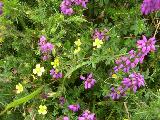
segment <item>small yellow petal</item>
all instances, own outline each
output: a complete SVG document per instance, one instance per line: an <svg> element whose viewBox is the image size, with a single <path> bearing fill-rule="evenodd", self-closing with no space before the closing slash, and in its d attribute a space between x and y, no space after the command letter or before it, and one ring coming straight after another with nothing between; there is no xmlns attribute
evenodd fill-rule
<svg viewBox="0 0 160 120"><path fill-rule="evenodd" d="M38 64L37 63L36 68L40 68L40 64Z"/></svg>
<svg viewBox="0 0 160 120"><path fill-rule="evenodd" d="M43 74L40 72L36 74L39 76L41 76Z"/></svg>
<svg viewBox="0 0 160 120"><path fill-rule="evenodd" d="M77 47L78 45L78 47L82 44L79 38L78 40L74 42Z"/></svg>
<svg viewBox="0 0 160 120"><path fill-rule="evenodd" d="M78 48L74 50L74 54L78 54L76 53L80 52L81 48L79 46Z"/></svg>
<svg viewBox="0 0 160 120"><path fill-rule="evenodd" d="M112 78L117 79L118 77L115 73L114 75L113 73Z"/></svg>
<svg viewBox="0 0 160 120"><path fill-rule="evenodd" d="M19 83L20 84L16 85L16 91L17 89L16 93L18 94L22 92L23 92L23 86Z"/></svg>
<svg viewBox="0 0 160 120"><path fill-rule="evenodd" d="M36 74L37 74L37 73L36 69L33 69L33 73Z"/></svg>
<svg viewBox="0 0 160 120"><path fill-rule="evenodd" d="M44 72L45 71L44 67L41 67L41 72Z"/></svg>

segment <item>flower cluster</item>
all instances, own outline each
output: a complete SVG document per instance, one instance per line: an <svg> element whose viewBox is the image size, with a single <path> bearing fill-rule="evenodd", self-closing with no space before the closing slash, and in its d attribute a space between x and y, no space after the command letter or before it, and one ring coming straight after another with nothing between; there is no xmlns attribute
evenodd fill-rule
<svg viewBox="0 0 160 120"><path fill-rule="evenodd" d="M138 64L139 63L143 63L144 57L149 53L153 51L155 51L155 44L156 42L155 37L153 37L147 40L146 36L143 35L141 39L137 41L137 51L132 50L128 52L129 53L125 56L122 56L118 59L115 61L116 65L114 68L114 71L115 73L121 70L126 73L129 73L130 69L135 68ZM134 92L136 92L140 87L145 85L144 77L139 73L135 73L135 72L131 74L127 77L123 78L123 79L120 86L119 86L116 91L114 87L111 88L111 91L110 96L113 100L117 100L121 97L126 95L125 94L126 90L130 89L131 90Z"/></svg>
<svg viewBox="0 0 160 120"><path fill-rule="evenodd" d="M122 82L120 83L122 83L116 90L113 86L111 89L111 91L109 95L113 100L117 100L126 95L126 91L130 89L132 91L133 89L134 94L137 90L137 89L141 88L140 87L145 85L144 77L139 73L133 72L135 73L130 74L129 77L127 77L123 78Z"/></svg>
<svg viewBox="0 0 160 120"><path fill-rule="evenodd" d="M50 75L51 75L53 79L57 79L62 78L62 73L57 71L57 69L54 69L54 68L50 70Z"/></svg>
<svg viewBox="0 0 160 120"><path fill-rule="evenodd" d="M144 77L139 73L133 73L131 74L130 74L128 78L123 78L122 84L126 87L125 88L133 90L135 93L139 87L140 89L140 87L145 85Z"/></svg>
<svg viewBox="0 0 160 120"><path fill-rule="evenodd" d="M116 65L114 68L114 71L117 72L120 70L124 70L122 71L127 73L128 72L130 72L128 71L132 68L135 68L137 65L139 61L139 59L138 59L135 51L133 50L129 51L129 54L126 56L122 56L118 59L115 61Z"/></svg>
<svg viewBox="0 0 160 120"><path fill-rule="evenodd" d="M96 118L95 114L90 112L89 110L85 110L79 118L78 116L78 120L96 120Z"/></svg>
<svg viewBox="0 0 160 120"><path fill-rule="evenodd" d="M134 51L134 50L129 51L127 56L122 56L118 59L115 61L116 65L114 68L114 71L117 72L120 70L124 70L122 71L128 73L131 68L135 68L138 64L139 63L143 63L144 58L147 54L148 55L149 52L155 51L155 43L156 41L154 37L153 37L148 40L147 39L143 34L142 39L143 40L138 40L137 43L137 47L138 51Z"/></svg>
<svg viewBox="0 0 160 120"><path fill-rule="evenodd" d="M0 15L2 15L3 11L2 9L3 5L2 1L1 3L0 1Z"/></svg>
<svg viewBox="0 0 160 120"><path fill-rule="evenodd" d="M96 81L97 80L93 79L93 75L90 73L87 77L86 79L85 77L81 75L80 78L80 79L85 81L84 82L85 89L89 89L93 87L96 82Z"/></svg>
<svg viewBox="0 0 160 120"><path fill-rule="evenodd" d="M111 89L111 92L109 96L114 100L116 100L121 99L119 98L126 95L125 92L126 90L121 86L119 86L116 90L113 86Z"/></svg>
<svg viewBox="0 0 160 120"><path fill-rule="evenodd" d="M45 37L43 36L41 36L40 40L38 44L39 44L40 50L43 55L42 59L44 60L44 61L48 59L50 55L49 55L52 51L54 47L54 45L50 44L52 43L47 42Z"/></svg>
<svg viewBox="0 0 160 120"><path fill-rule="evenodd" d="M74 112L76 112L80 109L80 105L78 104L71 104L73 105L69 105L68 108Z"/></svg>
<svg viewBox="0 0 160 120"><path fill-rule="evenodd" d="M61 10L62 13L66 15L72 15L74 11L73 10L72 6L77 5L79 5L83 7L84 8L86 8L86 3L87 5L88 0L63 0L60 6Z"/></svg>
<svg viewBox="0 0 160 120"><path fill-rule="evenodd" d="M105 29L102 31L98 30L100 29L95 29L93 34L92 37L94 40L98 38L100 40L108 40L109 36L108 36L105 34L109 31L106 29Z"/></svg>
<svg viewBox="0 0 160 120"><path fill-rule="evenodd" d="M156 42L155 37L153 37L148 40L147 40L146 36L143 35L142 37L143 39L142 40L138 40L137 43L138 52L138 56L140 59L140 63L142 63L145 56L150 52L155 51L155 44Z"/></svg>
<svg viewBox="0 0 160 120"><path fill-rule="evenodd" d="M141 10L142 14L145 14L146 15L154 11L160 10L160 0L144 0L141 6Z"/></svg>

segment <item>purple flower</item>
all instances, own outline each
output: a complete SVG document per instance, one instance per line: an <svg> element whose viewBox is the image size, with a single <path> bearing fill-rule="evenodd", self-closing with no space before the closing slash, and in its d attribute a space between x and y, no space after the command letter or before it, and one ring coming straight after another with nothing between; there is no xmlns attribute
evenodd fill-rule
<svg viewBox="0 0 160 120"><path fill-rule="evenodd" d="M66 15L72 15L74 12L72 7L75 5L80 5L84 8L86 8L86 3L87 5L88 0L63 0L60 6L61 12Z"/></svg>
<svg viewBox="0 0 160 120"><path fill-rule="evenodd" d="M125 93L126 89L121 86L119 86L116 91L114 87L111 88L111 91L110 96L113 100L117 100L121 98L121 97L127 95Z"/></svg>
<svg viewBox="0 0 160 120"><path fill-rule="evenodd" d="M74 112L76 112L80 109L80 105L78 104L71 104L73 105L69 105L68 108Z"/></svg>
<svg viewBox="0 0 160 120"><path fill-rule="evenodd" d="M76 5L80 5L85 8L86 8L86 4L88 3L88 0L74 0L74 2Z"/></svg>
<svg viewBox="0 0 160 120"><path fill-rule="evenodd" d="M114 68L114 71L117 72L120 70L123 70L123 72L128 73L130 69L136 67L137 63L138 64L135 51L133 50L129 51L129 54L126 56L122 56L118 59L115 61L116 65Z"/></svg>
<svg viewBox="0 0 160 120"><path fill-rule="evenodd" d="M0 3L0 7L3 7L3 3L1 1Z"/></svg>
<svg viewBox="0 0 160 120"><path fill-rule="evenodd" d="M63 116L63 120L69 120L69 117L65 116L64 118Z"/></svg>
<svg viewBox="0 0 160 120"><path fill-rule="evenodd" d="M72 1L70 0L64 0L61 4L60 6L62 13L66 15L70 15L73 14L73 9L71 8L72 4Z"/></svg>
<svg viewBox="0 0 160 120"><path fill-rule="evenodd" d="M96 118L95 114L90 112L89 110L85 110L79 118L78 116L78 120L96 120Z"/></svg>
<svg viewBox="0 0 160 120"><path fill-rule="evenodd" d="M39 41L39 45L41 46L46 44L46 37L45 36L41 36L40 40Z"/></svg>
<svg viewBox="0 0 160 120"><path fill-rule="evenodd" d="M144 0L141 6L141 10L142 14L145 14L146 15L154 11L160 10L160 0Z"/></svg>
<svg viewBox="0 0 160 120"><path fill-rule="evenodd" d="M2 7L3 9L3 4L4 3L0 2L0 14L1 16L3 12Z"/></svg>
<svg viewBox="0 0 160 120"><path fill-rule="evenodd" d="M62 78L62 73L61 72L57 72L54 68L50 70L50 75L51 75L53 79L57 79Z"/></svg>
<svg viewBox="0 0 160 120"><path fill-rule="evenodd" d="M147 55L149 52L154 51L155 51L155 43L156 41L154 37L153 37L148 40L147 40L146 36L143 35L142 37L143 39L142 40L138 40L137 43L137 48L141 51L142 51L143 54Z"/></svg>
<svg viewBox="0 0 160 120"><path fill-rule="evenodd" d="M89 89L93 87L96 82L96 81L97 80L93 79L93 75L90 73L87 77L86 79L85 77L81 75L80 78L80 79L85 81L84 82L85 89Z"/></svg>
<svg viewBox="0 0 160 120"><path fill-rule="evenodd" d="M105 34L109 31L106 29L105 29L102 31L101 31L97 29L96 28L93 34L93 39L95 40L97 38L100 40L108 40L109 37Z"/></svg>
<svg viewBox="0 0 160 120"><path fill-rule="evenodd" d="M59 100L59 101L62 106L65 102L65 98L64 97L60 97Z"/></svg>
<svg viewBox="0 0 160 120"><path fill-rule="evenodd" d="M127 53L129 54L125 56L122 56L118 59L115 61L116 66L113 68L115 72L118 72L119 70L123 70L123 72L128 73L130 69L131 69L135 68L138 64L139 63L143 63L144 57L150 52L155 51L155 45L156 41L154 37L153 37L148 40L147 39L145 36L142 36L143 39L142 40L138 40L137 42L137 46L138 50L137 51L131 50Z"/></svg>
<svg viewBox="0 0 160 120"><path fill-rule="evenodd" d="M50 55L49 55L52 51L54 49L54 45L50 44L52 43L47 42L46 37L45 36L41 36L41 37L38 44L41 52L43 54L42 58L45 62L48 58L49 60Z"/></svg>
<svg viewBox="0 0 160 120"><path fill-rule="evenodd" d="M47 43L43 45L40 47L41 52L44 53L50 53L52 50L54 46L50 43Z"/></svg>
<svg viewBox="0 0 160 120"><path fill-rule="evenodd" d="M133 73L129 75L129 78L123 78L122 84L128 89L129 89L129 88L135 92L136 92L139 87L140 89L140 87L145 85L144 77L139 73Z"/></svg>

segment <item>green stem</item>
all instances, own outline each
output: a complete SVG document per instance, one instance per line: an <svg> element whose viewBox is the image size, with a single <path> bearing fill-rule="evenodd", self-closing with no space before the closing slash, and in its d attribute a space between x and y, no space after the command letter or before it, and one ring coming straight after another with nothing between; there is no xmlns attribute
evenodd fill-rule
<svg viewBox="0 0 160 120"><path fill-rule="evenodd" d="M4 114L5 112L11 108L15 107L23 103L27 102L33 98L37 95L40 94L40 93L42 90L44 86L41 86L41 87L37 89L37 90L26 96L17 100L15 100L7 105L4 110L0 113L0 116Z"/></svg>

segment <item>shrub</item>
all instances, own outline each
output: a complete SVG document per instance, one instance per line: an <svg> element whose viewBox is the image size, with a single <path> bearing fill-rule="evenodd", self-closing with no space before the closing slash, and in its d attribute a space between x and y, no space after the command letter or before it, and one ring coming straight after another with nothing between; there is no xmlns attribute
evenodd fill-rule
<svg viewBox="0 0 160 120"><path fill-rule="evenodd" d="M160 58L159 43L160 35L159 33L160 23L159 19L160 15L160 0L151 0L153 2L129 0L62 0L3 0L0 4L0 85L0 101L1 119L6 120L15 119L19 120L23 119L28 120L34 119L41 120L85 120L83 119L92 120L122 120L126 119L131 120L156 120L160 119L160 90L159 77L160 66L159 62Z"/></svg>

